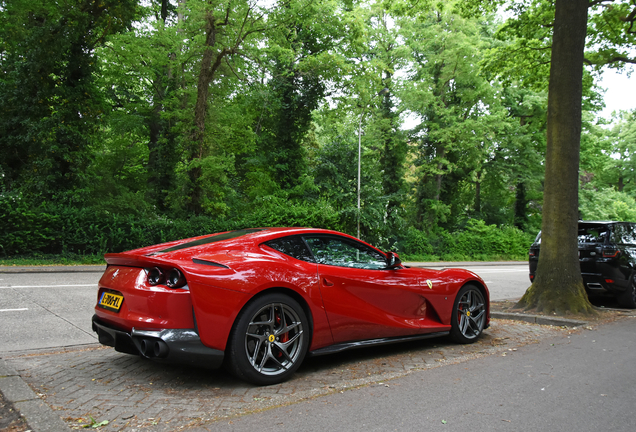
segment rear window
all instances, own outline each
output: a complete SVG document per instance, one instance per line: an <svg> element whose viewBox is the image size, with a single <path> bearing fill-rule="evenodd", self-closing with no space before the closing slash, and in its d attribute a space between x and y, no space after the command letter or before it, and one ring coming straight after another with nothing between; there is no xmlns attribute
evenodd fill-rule
<svg viewBox="0 0 636 432"><path fill-rule="evenodd" d="M610 234L608 225L582 225L584 226L579 225L578 232L578 243L605 243Z"/></svg>
<svg viewBox="0 0 636 432"><path fill-rule="evenodd" d="M636 244L636 239L635 228L634 224L617 224L613 226L613 231L611 239L613 243L622 244Z"/></svg>

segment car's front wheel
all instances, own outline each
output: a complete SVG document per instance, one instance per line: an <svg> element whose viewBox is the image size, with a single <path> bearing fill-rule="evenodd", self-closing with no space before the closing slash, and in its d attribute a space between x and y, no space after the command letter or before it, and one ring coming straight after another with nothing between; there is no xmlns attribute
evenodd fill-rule
<svg viewBox="0 0 636 432"><path fill-rule="evenodd" d="M451 329L450 336L456 342L465 344L475 342L483 331L487 315L487 306L482 292L475 286L471 284L467 284L460 289L455 299L451 321Z"/></svg>
<svg viewBox="0 0 636 432"><path fill-rule="evenodd" d="M230 337L227 353L227 367L236 377L258 385L268 385L285 381L298 369L306 354L309 341L309 325L304 309L293 299L285 294L271 293L254 299L241 313L238 317Z"/></svg>
<svg viewBox="0 0 636 432"><path fill-rule="evenodd" d="M632 309L636 309L636 276L631 278L631 282L629 286L623 293L619 294L617 298L618 302L622 307Z"/></svg>

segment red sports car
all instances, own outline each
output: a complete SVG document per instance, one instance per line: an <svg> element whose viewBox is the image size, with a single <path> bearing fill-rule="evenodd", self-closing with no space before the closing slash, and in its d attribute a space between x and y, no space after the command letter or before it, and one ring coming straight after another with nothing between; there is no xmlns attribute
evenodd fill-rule
<svg viewBox="0 0 636 432"><path fill-rule="evenodd" d="M473 343L489 325L489 292L483 280L472 272L459 269L436 270L404 267L395 253L381 251L351 236L330 230L298 228L261 228L224 232L147 247L126 252L105 255L108 266L99 283L98 299L92 326L102 344L112 346L118 351L152 359L211 367L225 366L237 377L258 385L272 384L288 379L300 365L306 355L321 355L352 348L446 335L460 343Z"/></svg>

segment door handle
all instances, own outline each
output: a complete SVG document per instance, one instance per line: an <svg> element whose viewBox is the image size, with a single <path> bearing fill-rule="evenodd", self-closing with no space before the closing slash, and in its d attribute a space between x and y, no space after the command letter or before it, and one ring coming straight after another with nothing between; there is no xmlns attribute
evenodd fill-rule
<svg viewBox="0 0 636 432"><path fill-rule="evenodd" d="M334 286L334 283L332 282L328 279L324 277L323 278L323 285L326 286Z"/></svg>

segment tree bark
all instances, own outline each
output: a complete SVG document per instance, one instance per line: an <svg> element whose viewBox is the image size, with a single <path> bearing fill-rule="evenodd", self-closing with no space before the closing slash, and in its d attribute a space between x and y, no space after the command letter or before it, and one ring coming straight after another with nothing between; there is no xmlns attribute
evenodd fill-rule
<svg viewBox="0 0 636 432"><path fill-rule="evenodd" d="M578 175L580 152L582 80L585 41L589 0L556 0L548 100L546 165L541 248L535 281L522 298L518 305L543 311L564 314L569 311L575 313L592 313L593 310L584 290L578 257L577 229L578 225Z"/></svg>
<svg viewBox="0 0 636 432"><path fill-rule="evenodd" d="M521 229L525 229L528 221L527 212L527 208L528 200L526 196L526 191L524 182L519 178L516 185L515 202L515 206L514 223L515 227Z"/></svg>
<svg viewBox="0 0 636 432"><path fill-rule="evenodd" d="M476 217L481 217L481 172L477 172L476 174L475 189L475 201L474 210Z"/></svg>

